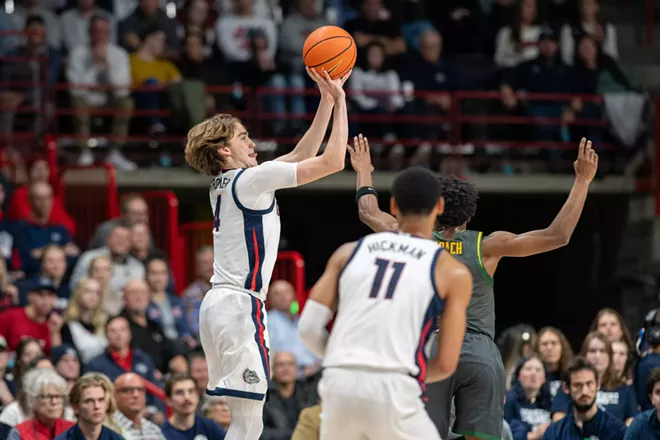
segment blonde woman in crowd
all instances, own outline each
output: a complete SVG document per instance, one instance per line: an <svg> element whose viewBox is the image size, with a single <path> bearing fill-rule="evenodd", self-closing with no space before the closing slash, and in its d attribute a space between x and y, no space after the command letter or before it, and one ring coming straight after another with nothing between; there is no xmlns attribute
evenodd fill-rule
<svg viewBox="0 0 660 440"><path fill-rule="evenodd" d="M574 357L573 351L566 337L561 330L550 326L542 328L539 332L537 340L533 350L539 354L540 358L544 364L546 369L546 381L551 394L554 397L561 386L562 380L562 373Z"/></svg>
<svg viewBox="0 0 660 440"><path fill-rule="evenodd" d="M64 314L65 323L62 329L62 343L68 343L75 347L81 358L82 363L85 364L95 357L103 353L107 345L104 328L108 316L103 309L101 284L96 280L89 278L82 278L75 289Z"/></svg>
<svg viewBox="0 0 660 440"><path fill-rule="evenodd" d="M123 308L123 293L120 291L112 291L110 288L110 281L112 277L114 266L110 258L106 256L98 256L91 261L88 272L88 277L99 282L102 294L102 306L104 311L110 316L118 315Z"/></svg>

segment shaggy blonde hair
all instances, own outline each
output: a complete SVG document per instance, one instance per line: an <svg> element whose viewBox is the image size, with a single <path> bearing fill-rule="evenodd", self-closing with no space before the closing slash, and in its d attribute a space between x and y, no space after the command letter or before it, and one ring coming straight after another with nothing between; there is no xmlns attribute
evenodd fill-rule
<svg viewBox="0 0 660 440"><path fill-rule="evenodd" d="M226 146L235 134L236 125L241 123L239 119L229 114L216 114L216 115L196 125L188 132L185 150L185 158L187 163L192 167L205 174L214 176L220 173L223 167L222 158L217 149Z"/></svg>
<svg viewBox="0 0 660 440"><path fill-rule="evenodd" d="M93 281L99 284L99 289L103 289L98 281L88 278L82 278L76 286L64 314L64 321L67 323L79 321L82 312L81 305L81 301L83 293L89 283ZM108 317L106 313L103 310L103 292L100 290L101 301L94 311L91 322L95 329L95 334L102 336L105 334L104 327Z"/></svg>
<svg viewBox="0 0 660 440"><path fill-rule="evenodd" d="M69 403L72 405L80 405L83 391L87 388L94 387L99 387L103 389L108 400L108 406L103 424L117 433L121 433L121 428L114 423L113 414L117 411L117 407L115 397L115 388L113 384L107 376L101 373L91 372L83 375L75 382L69 394Z"/></svg>

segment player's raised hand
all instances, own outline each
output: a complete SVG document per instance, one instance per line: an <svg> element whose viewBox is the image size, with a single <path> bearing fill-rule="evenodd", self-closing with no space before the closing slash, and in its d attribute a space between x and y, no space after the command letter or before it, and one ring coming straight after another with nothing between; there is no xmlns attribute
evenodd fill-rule
<svg viewBox="0 0 660 440"><path fill-rule="evenodd" d="M352 147L349 145L347 146L350 155L351 165L356 172L365 171L370 173L374 171L374 168L371 161L368 139L361 134L354 137L354 143Z"/></svg>
<svg viewBox="0 0 660 440"><path fill-rule="evenodd" d="M596 174L598 166L598 156L592 147L592 142L587 140L586 138L582 138L579 145L578 155L577 159L574 163L574 169L577 178L583 180L588 183L592 181Z"/></svg>
<svg viewBox="0 0 660 440"><path fill-rule="evenodd" d="M314 69L307 67L306 70L311 79L315 81L319 87L322 96L330 97L335 100L342 99L345 97L345 92L343 86L350 76L352 72L352 70L342 77L333 80L330 76L327 71L323 71L323 75L320 74Z"/></svg>

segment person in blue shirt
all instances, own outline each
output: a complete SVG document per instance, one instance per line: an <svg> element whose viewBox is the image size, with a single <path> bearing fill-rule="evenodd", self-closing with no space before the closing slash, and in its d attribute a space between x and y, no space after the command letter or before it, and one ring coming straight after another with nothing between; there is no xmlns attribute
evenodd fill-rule
<svg viewBox="0 0 660 440"><path fill-rule="evenodd" d="M652 408L637 415L625 434L624 440L660 440L660 366L650 371L646 380L646 393L650 399Z"/></svg>
<svg viewBox="0 0 660 440"><path fill-rule="evenodd" d="M581 356L585 357L596 369L600 378L600 385L598 390L596 403L604 410L628 425L630 424L638 412L637 402L632 388L626 384L622 377L615 372L612 360L613 354L610 342L603 336L596 332L591 332L586 336L582 346ZM560 390L554 398L551 411L554 421L561 420L570 410L570 400L565 391Z"/></svg>
<svg viewBox="0 0 660 440"><path fill-rule="evenodd" d="M506 395L504 410L504 418L509 424L512 432L513 440L540 440L551 421L550 412L552 397L547 383L544 365L538 355L533 355L521 360L514 371L514 379L511 389Z"/></svg>
<svg viewBox="0 0 660 440"><path fill-rule="evenodd" d="M87 373L76 380L69 394L69 402L77 418L76 424L55 438L55 440L125 440L122 436L102 425L106 418L110 418L116 409L114 397L114 387L106 375L99 373Z"/></svg>
<svg viewBox="0 0 660 440"><path fill-rule="evenodd" d="M644 353L636 365L633 380L633 387L636 392L637 400L643 412L653 408L653 406L649 398L651 393L646 392L647 377L652 370L660 366L660 322L660 314L655 314L653 324L646 332L645 337L648 346L648 350Z"/></svg>
<svg viewBox="0 0 660 440"><path fill-rule="evenodd" d="M172 409L172 414L169 418L161 427L163 434L167 440L221 440L225 438L225 431L216 422L196 414L197 407L199 403L199 397L195 380L190 375L182 373L173 374L166 384L165 389L167 403Z"/></svg>
<svg viewBox="0 0 660 440"><path fill-rule="evenodd" d="M572 409L564 418L550 425L541 440L581 440L588 439L611 440L623 440L626 430L626 426L614 416L600 409L596 402L599 379L597 368L581 356L577 356L566 369L563 385L564 392L568 395Z"/></svg>
<svg viewBox="0 0 660 440"><path fill-rule="evenodd" d="M59 224L51 223L50 219L53 203L53 191L48 183L33 183L29 189L29 199L31 210L31 217L19 222L16 229L18 235L17 239L19 243L18 247L23 271L28 275L32 275L39 270L41 258L46 247L53 244L61 246L64 250L71 268L74 264L80 252L78 248L73 242L72 237L67 228Z"/></svg>

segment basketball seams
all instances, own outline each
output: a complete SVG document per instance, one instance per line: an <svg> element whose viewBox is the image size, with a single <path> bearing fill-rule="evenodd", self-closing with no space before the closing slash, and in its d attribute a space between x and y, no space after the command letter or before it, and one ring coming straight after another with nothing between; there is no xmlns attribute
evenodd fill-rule
<svg viewBox="0 0 660 440"><path fill-rule="evenodd" d="M320 44L326 41L336 39L342 38L346 38L352 40L354 39L349 35L342 35L340 36L334 36L325 38L317 42L308 49L303 55L303 60L305 60L310 51Z"/></svg>
<svg viewBox="0 0 660 440"><path fill-rule="evenodd" d="M321 63L312 66L308 66L308 67L313 68L315 68L323 65L334 60L342 55L347 51L353 47L354 43L353 39L351 37L351 44L341 52L329 59ZM328 41L326 40L328 39L324 40L322 41Z"/></svg>
<svg viewBox="0 0 660 440"><path fill-rule="evenodd" d="M344 70L337 74L337 77L341 78L347 71L353 68L357 57L357 49L353 44L354 50L354 54L351 60L348 65Z"/></svg>

